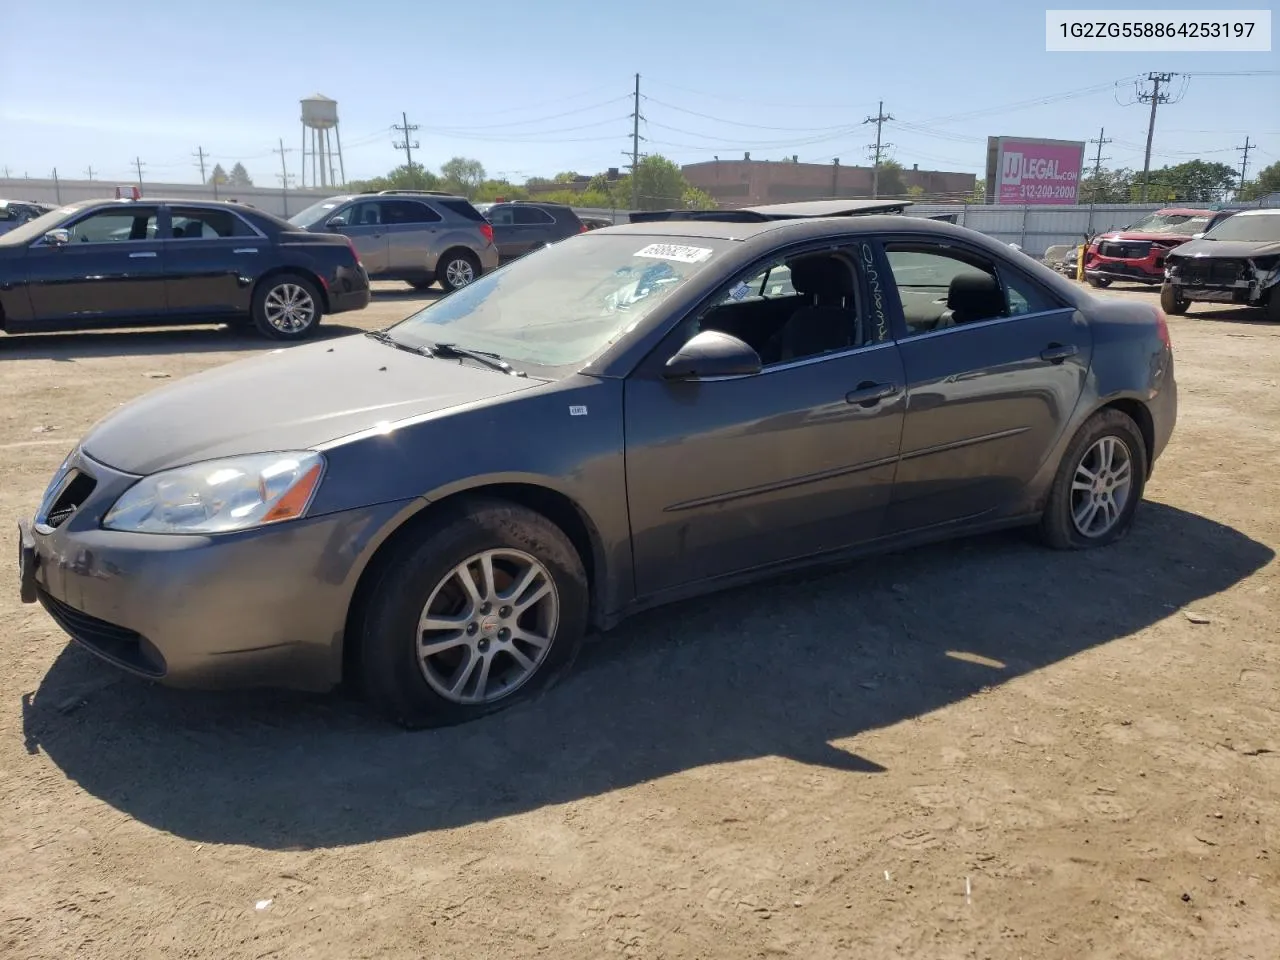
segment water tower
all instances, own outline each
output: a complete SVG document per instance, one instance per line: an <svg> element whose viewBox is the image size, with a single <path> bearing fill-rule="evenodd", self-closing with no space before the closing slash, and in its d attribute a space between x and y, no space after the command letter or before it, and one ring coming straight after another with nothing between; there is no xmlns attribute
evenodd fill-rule
<svg viewBox="0 0 1280 960"><path fill-rule="evenodd" d="M318 93L300 101L303 139L301 188L306 188L308 157L311 163L312 187L336 186L346 182L342 154L336 101Z"/></svg>

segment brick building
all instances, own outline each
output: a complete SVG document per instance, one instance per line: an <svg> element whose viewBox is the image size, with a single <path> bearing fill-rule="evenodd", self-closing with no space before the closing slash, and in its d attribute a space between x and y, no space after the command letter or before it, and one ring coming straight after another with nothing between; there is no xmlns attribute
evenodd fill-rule
<svg viewBox="0 0 1280 960"><path fill-rule="evenodd" d="M836 197L867 197L871 196L872 168L858 166L751 160L748 156L741 160L716 160L687 165L682 168L683 175L691 185L708 193L723 207L739 207L751 205ZM901 172L902 181L908 188L919 186L927 196L945 196L960 199L973 193L977 179L976 174L921 170L914 166Z"/></svg>

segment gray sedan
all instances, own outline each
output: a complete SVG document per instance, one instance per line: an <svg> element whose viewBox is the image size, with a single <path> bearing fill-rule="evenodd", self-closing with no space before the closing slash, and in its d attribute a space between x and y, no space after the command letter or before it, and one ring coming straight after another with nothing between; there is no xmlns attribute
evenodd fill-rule
<svg viewBox="0 0 1280 960"><path fill-rule="evenodd" d="M392 719L412 728L466 721L530 696L566 669L584 637L643 609L812 564L1002 527L1031 524L1056 549L1100 548L1126 533L1177 418L1173 358L1163 314L1152 305L1101 299L1008 247L960 227L903 216L817 216L805 214L663 220L589 231L509 264L383 331L274 351L170 384L108 415L69 454L21 535L22 591L90 651L131 673L177 685L281 685L314 690L352 682Z"/></svg>

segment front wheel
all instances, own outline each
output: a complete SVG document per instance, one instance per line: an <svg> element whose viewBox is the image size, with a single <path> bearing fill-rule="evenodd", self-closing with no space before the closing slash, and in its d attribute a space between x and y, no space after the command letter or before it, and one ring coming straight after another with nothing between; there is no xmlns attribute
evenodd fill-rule
<svg viewBox="0 0 1280 960"><path fill-rule="evenodd" d="M1130 417L1116 409L1104 409L1095 414L1082 426L1063 457L1050 492L1041 521L1041 534L1047 545L1059 549L1084 549L1103 546L1121 538L1129 529L1144 491L1147 472L1147 453L1144 439L1138 427Z"/></svg>
<svg viewBox="0 0 1280 960"><path fill-rule="evenodd" d="M1182 315L1186 313L1189 307L1189 302L1178 294L1177 288L1168 283L1164 283L1161 288L1160 301L1162 310L1168 315Z"/></svg>
<svg viewBox="0 0 1280 960"><path fill-rule="evenodd" d="M431 522L416 542L390 557L370 600L361 640L361 674L366 695L384 714L410 729L462 723L500 710L545 688L573 662L587 626L588 588L582 561L567 536L544 516L510 503L486 499Z"/></svg>
<svg viewBox="0 0 1280 960"><path fill-rule="evenodd" d="M294 274L279 274L262 281L254 292L251 313L254 325L260 333L272 339L283 340L303 340L313 335L322 315L320 295L313 283L304 277Z"/></svg>
<svg viewBox="0 0 1280 960"><path fill-rule="evenodd" d="M441 260L437 270L437 280L446 292L456 290L468 285L480 276L481 268L478 259L469 251L451 251Z"/></svg>
<svg viewBox="0 0 1280 960"><path fill-rule="evenodd" d="M1096 288L1104 288L1109 287L1112 282L1110 278L1102 277L1090 277L1086 275L1086 279L1088 284Z"/></svg>

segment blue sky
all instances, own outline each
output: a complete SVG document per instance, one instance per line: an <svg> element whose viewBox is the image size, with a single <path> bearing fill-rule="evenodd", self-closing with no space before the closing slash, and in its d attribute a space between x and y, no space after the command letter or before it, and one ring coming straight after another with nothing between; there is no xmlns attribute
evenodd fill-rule
<svg viewBox="0 0 1280 960"><path fill-rule="evenodd" d="M338 100L348 178L379 174L402 162L390 129L404 110L419 127L417 159L434 168L455 154L479 158L491 174L517 179L571 169L589 173L627 162L633 73L641 73L644 150L685 162L742 156L864 163L875 130L861 122L884 100L891 155L908 166L981 172L987 134L1089 140L1106 126L1108 166L1141 167L1148 108L1132 103L1134 86L1112 82L1152 70L1188 72L1176 82L1183 99L1159 110L1153 166L1199 157L1238 166L1245 135L1258 145L1249 162L1253 171L1280 159L1280 53L1203 54L1045 53L1043 4L988 0L981 6L949 0L902 0L898 2L651 0L638 4L553 0L539 4L492 0L449 14L442 5L401 0L276 0L199 2L60 0L52 4L0 2L0 36L11 38L0 61L0 164L15 175L80 177L90 164L100 179L129 181L136 156L150 181L194 181L197 146L228 167L241 159L259 185L278 183L280 156L271 152L283 136L290 173L299 170L299 99L316 91ZM1156 8L1197 8L1167 0Z"/></svg>

